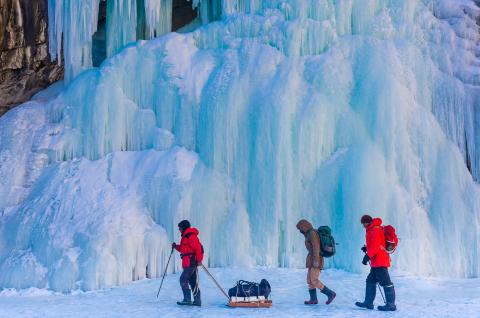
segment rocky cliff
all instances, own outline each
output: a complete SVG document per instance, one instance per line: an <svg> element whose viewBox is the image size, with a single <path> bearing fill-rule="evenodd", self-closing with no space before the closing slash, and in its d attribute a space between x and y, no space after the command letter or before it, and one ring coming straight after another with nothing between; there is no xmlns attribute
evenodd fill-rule
<svg viewBox="0 0 480 318"><path fill-rule="evenodd" d="M63 68L50 60L48 52L47 0L0 0L0 115L15 105L27 100L33 95L53 82L62 78Z"/></svg>

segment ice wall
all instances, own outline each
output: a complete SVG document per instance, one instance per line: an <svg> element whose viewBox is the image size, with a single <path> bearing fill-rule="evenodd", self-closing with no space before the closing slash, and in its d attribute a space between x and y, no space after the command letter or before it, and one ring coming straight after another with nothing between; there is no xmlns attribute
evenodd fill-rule
<svg viewBox="0 0 480 318"><path fill-rule="evenodd" d="M337 256L326 265L354 271L362 271L360 247L365 237L358 220L363 213L371 213L396 226L401 242L393 260L394 267L421 275L479 276L480 191L463 161L476 142L472 120L477 91L478 60L475 55L478 30L474 20L480 13L471 1L332 1L236 1L221 1L221 19L187 34L173 34L127 47L98 68L84 72L55 99L44 106L39 105L37 120L28 126L17 124L30 116L27 105L0 119L0 156L2 160L0 191L1 231L0 242L0 286L38 286L61 290L97 288L119 284L150 275L157 276L165 264L168 242L176 238L176 222L187 217L200 229L210 266L244 265L303 266L305 253L301 236L294 226L300 218L311 219L315 225L330 224L340 245ZM8 142L14 134L24 136L26 147L19 147Z"/></svg>
<svg viewBox="0 0 480 318"><path fill-rule="evenodd" d="M429 54L432 59L437 59L439 70L457 79L457 84L450 81L438 84L438 88L433 97L433 111L449 138L459 146L466 165L476 180L480 180L480 155L478 138L480 129L477 108L479 75L476 70L478 65L476 44L478 40L478 33L476 21L478 15L476 7L471 0L422 0L421 4L428 8L431 14L438 19L439 28L437 32L427 32L424 39L413 36L418 41L426 40L430 45L423 50L439 49L441 53ZM287 30L291 38L287 41L302 41L305 45L297 46L298 52L289 52L289 47L278 47L286 52L303 55L316 54L324 50L327 44L336 37L348 34L366 34L377 31L368 27L371 18L378 18L377 14L389 9L390 3L397 5L394 1L373 1L345 0L336 2L303 0L290 1L232 0L192 0L192 6L198 9L200 19L204 24L241 13L270 13L269 10L283 10L288 20L297 21L297 27L291 27ZM65 78L67 82L71 80L81 72L91 67L92 36L97 26L99 0L72 1L68 0L49 0L49 25L50 51L52 58L60 60L63 40L65 71ZM171 31L172 7L172 0L109 0L107 11L107 56L113 56L126 45L140 39L151 39ZM414 2L408 1L404 5L407 11L416 6ZM413 27L405 24L402 31L408 33ZM417 21L424 28L428 28L425 21ZM450 85L458 86L453 90L449 89ZM445 33L441 33L444 28L449 30ZM299 20L303 28L298 27ZM271 41L276 42L280 37ZM282 43L270 43L276 45Z"/></svg>

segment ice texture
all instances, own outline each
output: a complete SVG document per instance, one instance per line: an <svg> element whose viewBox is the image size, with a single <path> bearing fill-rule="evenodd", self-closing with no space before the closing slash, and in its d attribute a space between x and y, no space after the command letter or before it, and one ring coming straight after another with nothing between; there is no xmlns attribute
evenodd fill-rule
<svg viewBox="0 0 480 318"><path fill-rule="evenodd" d="M300 218L307 218L317 225L331 225L339 250L328 266L359 272L364 232L358 221L367 212L395 226L401 242L393 258L393 267L419 275L478 277L480 273L480 188L471 175L479 175L477 95L479 62L475 54L479 36L475 20L480 14L478 7L471 1L304 0L230 1L193 3L215 20L187 34L170 33L157 39L131 44L96 68L85 71L49 102L32 101L0 118L0 287L37 287L65 291L79 288L86 290L121 284L143 277L157 277L165 265L170 242L178 237L176 223L186 217L198 228L206 251L207 266L252 265L303 267L305 250L295 225Z"/></svg>
<svg viewBox="0 0 480 318"><path fill-rule="evenodd" d="M97 30L99 8L100 0L48 0L49 32L49 52L53 60L57 59L60 64L63 56L65 67L65 81L68 82L72 80L83 71L92 67L92 36ZM107 25L106 48L108 57L115 54L126 45L139 39L150 39L171 31L172 19L172 0L108 0L107 5Z"/></svg>
<svg viewBox="0 0 480 318"><path fill-rule="evenodd" d="M59 63L64 59L65 69L64 77L68 82L82 71L92 66L92 36L97 31L99 4L100 0L48 0L49 38L49 52L52 59L57 59Z"/></svg>

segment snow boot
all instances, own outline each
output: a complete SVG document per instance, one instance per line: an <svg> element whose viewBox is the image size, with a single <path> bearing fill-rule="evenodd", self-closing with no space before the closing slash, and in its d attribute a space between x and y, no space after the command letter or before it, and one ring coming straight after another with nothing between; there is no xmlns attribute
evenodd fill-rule
<svg viewBox="0 0 480 318"><path fill-rule="evenodd" d="M396 311L395 298L395 290L393 284L388 286L384 286L384 289L386 301L386 305L376 307L381 311Z"/></svg>
<svg viewBox="0 0 480 318"><path fill-rule="evenodd" d="M192 304L192 305L197 306L201 306L201 294L199 289L198 289L196 294L194 294L194 300Z"/></svg>
<svg viewBox="0 0 480 318"><path fill-rule="evenodd" d="M191 294L190 289L185 289L181 291L183 291L184 299L181 301L177 302L178 305L192 305L191 296Z"/></svg>
<svg viewBox="0 0 480 318"><path fill-rule="evenodd" d="M305 305L311 305L318 304L317 295L316 289L315 288L313 289L309 289L310 299L310 300L304 302Z"/></svg>
<svg viewBox="0 0 480 318"><path fill-rule="evenodd" d="M359 307L368 309L372 310L374 308L373 303L374 300L376 295L376 284L367 283L366 285L365 298L364 302L356 302L355 305Z"/></svg>
<svg viewBox="0 0 480 318"><path fill-rule="evenodd" d="M327 306L328 305L335 299L336 295L336 293L328 288L329 287L324 286L324 287L321 291L321 293L325 294L328 298L326 302Z"/></svg>

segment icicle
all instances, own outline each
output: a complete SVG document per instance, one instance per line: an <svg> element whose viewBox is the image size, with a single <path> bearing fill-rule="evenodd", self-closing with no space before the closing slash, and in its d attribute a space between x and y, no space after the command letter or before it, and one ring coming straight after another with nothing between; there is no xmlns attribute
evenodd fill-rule
<svg viewBox="0 0 480 318"><path fill-rule="evenodd" d="M172 23L172 0L144 0L145 5L146 27L145 35L147 39L157 37L171 31Z"/></svg>
<svg viewBox="0 0 480 318"><path fill-rule="evenodd" d="M106 28L107 36L107 57L114 55L116 53L128 43L136 41L137 37L137 0L109 0L107 3L107 24Z"/></svg>
<svg viewBox="0 0 480 318"><path fill-rule="evenodd" d="M99 0L49 0L49 49L52 59L57 59L60 64L61 58L62 43L63 47L65 68L65 80L68 82L82 71L92 66L91 50L92 46L92 36L96 32L97 28L99 4Z"/></svg>
<svg viewBox="0 0 480 318"><path fill-rule="evenodd" d="M202 22L204 24L220 19L222 16L222 0L192 0L192 8L198 8L199 15Z"/></svg>

